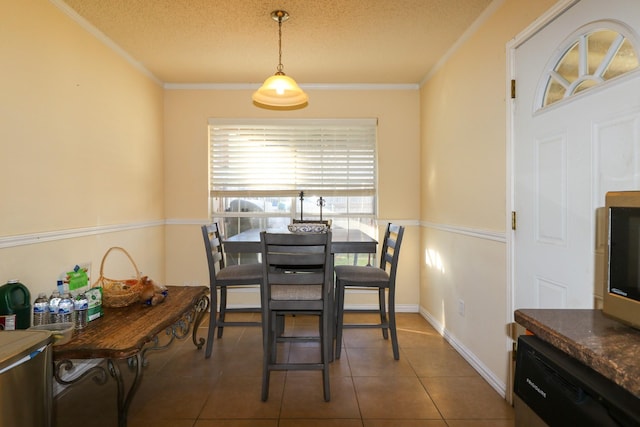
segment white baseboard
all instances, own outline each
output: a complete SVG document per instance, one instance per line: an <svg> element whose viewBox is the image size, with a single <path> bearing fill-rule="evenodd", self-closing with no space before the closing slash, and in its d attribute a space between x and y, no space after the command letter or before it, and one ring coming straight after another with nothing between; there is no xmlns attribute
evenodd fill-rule
<svg viewBox="0 0 640 427"><path fill-rule="evenodd" d="M419 313L419 308L417 304L396 304L396 313ZM378 310L378 304L345 304L345 310Z"/></svg>
<svg viewBox="0 0 640 427"><path fill-rule="evenodd" d="M396 304L396 313L419 313L419 308L417 304ZM345 310L378 310L378 305L374 304L349 304L345 306ZM258 308L260 307L252 305L244 304L228 304L226 308L233 309L251 309Z"/></svg>
<svg viewBox="0 0 640 427"><path fill-rule="evenodd" d="M439 322L429 313L421 307L420 308L419 313L435 328L469 364L479 373L482 378L486 380L489 384L498 394L504 398L506 398L506 384L499 379L493 372L476 357L474 353L461 343Z"/></svg>

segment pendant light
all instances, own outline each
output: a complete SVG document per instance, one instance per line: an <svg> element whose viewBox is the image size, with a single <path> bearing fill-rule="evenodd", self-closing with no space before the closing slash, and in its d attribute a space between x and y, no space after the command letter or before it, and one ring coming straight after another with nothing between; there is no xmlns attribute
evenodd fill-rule
<svg viewBox="0 0 640 427"><path fill-rule="evenodd" d="M285 75L283 71L282 58L282 23L289 18L288 12L281 10L276 10L271 13L271 17L278 22L279 30L279 61L275 75L271 76L265 80L263 84L252 96L255 105L259 107L271 109L294 109L306 107L308 103L308 96L298 85L293 79Z"/></svg>

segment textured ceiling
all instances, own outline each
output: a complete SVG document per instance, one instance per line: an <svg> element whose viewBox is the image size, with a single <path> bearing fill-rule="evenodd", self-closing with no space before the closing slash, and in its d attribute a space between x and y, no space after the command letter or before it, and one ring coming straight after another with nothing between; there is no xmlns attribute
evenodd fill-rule
<svg viewBox="0 0 640 427"><path fill-rule="evenodd" d="M301 83L375 83L396 84L419 83L493 0L196 0L63 0L69 7L118 45L164 83L259 83L275 72L278 61L278 23L270 18L271 11L281 8L289 12L291 18L282 25L282 41L284 72Z"/></svg>

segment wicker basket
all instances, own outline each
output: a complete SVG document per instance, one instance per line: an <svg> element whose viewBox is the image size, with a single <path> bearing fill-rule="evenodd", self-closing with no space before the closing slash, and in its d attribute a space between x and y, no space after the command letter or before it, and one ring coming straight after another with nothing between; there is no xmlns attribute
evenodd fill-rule
<svg viewBox="0 0 640 427"><path fill-rule="evenodd" d="M124 249L120 247L112 247L104 254L101 264L99 278L91 287L101 287L103 291L102 302L103 306L112 308L125 307L130 305L138 301L143 287L141 280L141 276L137 266L128 252ZM135 271L135 278L129 279L112 279L104 276L104 268L105 262L110 253L115 250L120 251L125 254L130 261Z"/></svg>

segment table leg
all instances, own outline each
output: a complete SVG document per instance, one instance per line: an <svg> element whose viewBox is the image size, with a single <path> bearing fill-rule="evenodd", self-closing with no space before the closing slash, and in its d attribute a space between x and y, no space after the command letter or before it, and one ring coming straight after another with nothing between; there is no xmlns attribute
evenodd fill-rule
<svg viewBox="0 0 640 427"><path fill-rule="evenodd" d="M107 360L109 371L111 375L117 382L117 396L118 418L118 427L126 427L129 408L134 395L138 388L142 379L143 373L143 356L141 351L127 360L129 366L133 367L135 371L134 379L126 394L124 389L125 385L117 361L110 359Z"/></svg>

